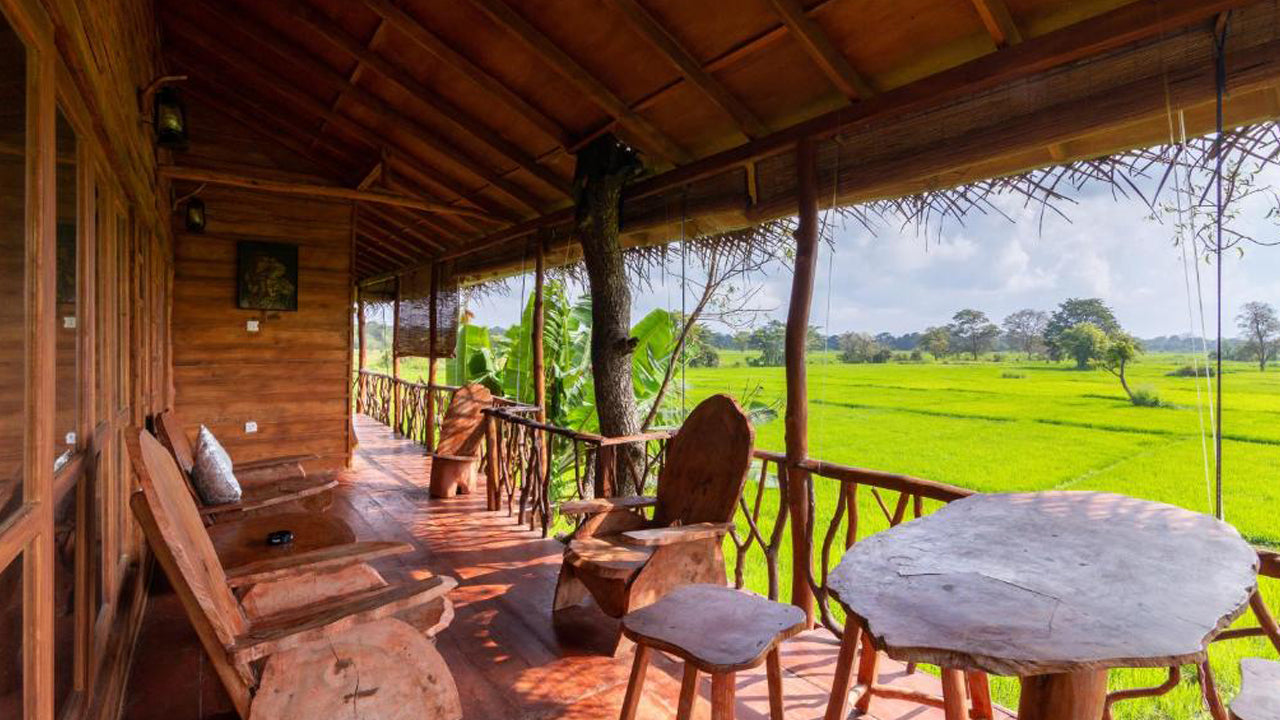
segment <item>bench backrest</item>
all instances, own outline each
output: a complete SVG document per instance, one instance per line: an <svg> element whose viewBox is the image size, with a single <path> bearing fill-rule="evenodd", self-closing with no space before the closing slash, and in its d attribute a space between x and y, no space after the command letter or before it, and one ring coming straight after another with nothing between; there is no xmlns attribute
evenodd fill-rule
<svg viewBox="0 0 1280 720"><path fill-rule="evenodd" d="M746 414L732 397L718 393L706 399L693 410L674 437L668 441L665 464L658 480L654 521L663 526L676 523L727 522L733 519L752 458L754 430Z"/></svg>
<svg viewBox="0 0 1280 720"><path fill-rule="evenodd" d="M473 383L456 390L441 423L440 434L435 451L443 455L472 456L478 454L480 444L484 437L483 410L492 406L492 394L483 384Z"/></svg>

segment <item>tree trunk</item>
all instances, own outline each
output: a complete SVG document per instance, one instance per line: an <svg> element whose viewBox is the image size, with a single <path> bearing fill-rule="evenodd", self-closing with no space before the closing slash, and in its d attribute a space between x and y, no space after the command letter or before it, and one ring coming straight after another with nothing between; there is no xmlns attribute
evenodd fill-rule
<svg viewBox="0 0 1280 720"><path fill-rule="evenodd" d="M632 375L632 354L637 343L630 335L631 297L619 235L621 195L624 184L639 172L641 165L634 151L606 133L589 144L578 153L574 184L578 241L582 246L592 299L592 323L591 354L595 399L601 434L615 437L639 434L639 426ZM608 494L631 494L635 489L628 480L636 479L640 468L638 447L628 445L619 447L617 487L602 489Z"/></svg>
<svg viewBox="0 0 1280 720"><path fill-rule="evenodd" d="M1122 386L1132 403L1134 396L1127 383L1126 374L1126 362L1120 361L1118 376Z"/></svg>

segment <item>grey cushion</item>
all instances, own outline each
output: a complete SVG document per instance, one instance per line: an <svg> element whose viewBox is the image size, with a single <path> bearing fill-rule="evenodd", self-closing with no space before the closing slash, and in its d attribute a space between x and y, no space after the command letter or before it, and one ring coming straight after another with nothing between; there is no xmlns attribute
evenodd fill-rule
<svg viewBox="0 0 1280 720"><path fill-rule="evenodd" d="M193 484L203 503L207 505L217 505L240 502L242 496L241 486L234 475L232 461L222 446L208 428L201 425L197 439L191 476Z"/></svg>

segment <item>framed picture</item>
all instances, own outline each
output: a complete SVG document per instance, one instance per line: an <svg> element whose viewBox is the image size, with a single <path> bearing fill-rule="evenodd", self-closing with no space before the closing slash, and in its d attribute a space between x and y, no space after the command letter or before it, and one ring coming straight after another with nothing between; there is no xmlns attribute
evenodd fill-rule
<svg viewBox="0 0 1280 720"><path fill-rule="evenodd" d="M298 310L298 246L292 244L242 241L237 244L237 308L251 310L294 311Z"/></svg>

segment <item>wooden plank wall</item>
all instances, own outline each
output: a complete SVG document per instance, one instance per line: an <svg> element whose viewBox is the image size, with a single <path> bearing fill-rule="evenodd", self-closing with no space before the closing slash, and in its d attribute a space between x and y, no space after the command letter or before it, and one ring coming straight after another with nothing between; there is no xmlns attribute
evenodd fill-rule
<svg viewBox="0 0 1280 720"><path fill-rule="evenodd" d="M210 185L199 192L209 218L206 232L194 235L175 222L175 279L173 317L176 406L193 438L200 423L209 426L237 462L282 455L315 454L312 469L343 467L349 458L349 414L353 207L348 203L284 196ZM244 239L298 244L299 248L299 308L297 312L242 311L236 307L236 245ZM206 106L190 107L193 141L190 152L175 154L175 163L274 170L294 174L308 170ZM247 320L260 320L260 330L254 334L245 328ZM247 421L257 422L257 434L245 433ZM179 183L180 196L193 189Z"/></svg>

